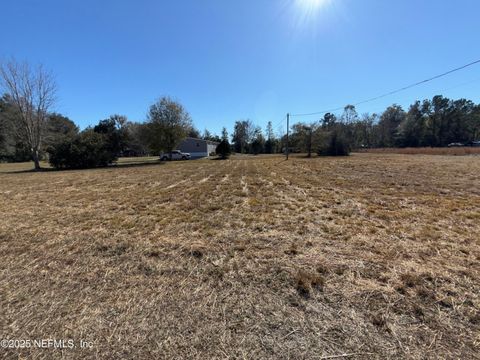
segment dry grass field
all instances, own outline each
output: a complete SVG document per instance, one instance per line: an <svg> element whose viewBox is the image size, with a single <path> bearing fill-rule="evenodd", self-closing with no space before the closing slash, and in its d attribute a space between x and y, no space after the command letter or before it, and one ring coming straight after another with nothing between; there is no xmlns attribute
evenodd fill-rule
<svg viewBox="0 0 480 360"><path fill-rule="evenodd" d="M358 152L366 153L389 154L393 154L416 155L420 154L429 155L448 155L455 156L476 155L480 155L480 147L426 147L418 147L414 148L376 148L361 150Z"/></svg>
<svg viewBox="0 0 480 360"><path fill-rule="evenodd" d="M24 166L0 165L0 339L80 339L93 342L93 348L0 350L0 357L46 359L112 358L119 359L168 358L377 359L476 359L480 351L480 157L422 156L378 154L355 154L348 158L294 158L287 162L280 157L245 157L222 161L207 160L77 171L15 172Z"/></svg>

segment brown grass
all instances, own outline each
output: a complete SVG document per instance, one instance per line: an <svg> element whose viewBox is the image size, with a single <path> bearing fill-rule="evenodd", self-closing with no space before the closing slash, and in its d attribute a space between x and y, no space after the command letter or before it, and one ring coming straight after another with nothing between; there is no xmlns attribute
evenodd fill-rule
<svg viewBox="0 0 480 360"><path fill-rule="evenodd" d="M395 359L478 358L480 342L480 157L459 157L359 154L346 158L293 159L286 163L281 157L240 157L225 161L193 161L134 167L130 166L95 170L31 173L13 173L30 165L0 165L0 339L68 339L93 341L93 349L0 349L0 358L90 358L318 358L348 354L357 359Z"/></svg>
<svg viewBox="0 0 480 360"><path fill-rule="evenodd" d="M419 148L383 148L371 149L357 150L357 152L362 153L389 154L419 155L421 154L426 155L442 155L457 156L476 155L480 155L480 147L458 147L444 148L421 147Z"/></svg>

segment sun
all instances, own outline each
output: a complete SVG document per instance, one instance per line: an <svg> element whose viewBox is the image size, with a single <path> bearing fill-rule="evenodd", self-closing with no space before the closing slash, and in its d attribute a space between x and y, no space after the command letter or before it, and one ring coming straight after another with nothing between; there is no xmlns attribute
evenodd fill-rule
<svg viewBox="0 0 480 360"><path fill-rule="evenodd" d="M302 19L302 22L307 22L316 21L317 19L324 11L330 4L332 0L295 0L295 5L297 9L297 12Z"/></svg>
<svg viewBox="0 0 480 360"><path fill-rule="evenodd" d="M332 20L336 12L336 8L341 1L342 0L284 0L284 3L288 5L289 10L291 10L290 22L296 33L302 33L307 32L316 35L319 31L323 31Z"/></svg>
<svg viewBox="0 0 480 360"><path fill-rule="evenodd" d="M296 0L297 4L301 7L308 11L314 11L319 9L325 5L330 1L328 0Z"/></svg>

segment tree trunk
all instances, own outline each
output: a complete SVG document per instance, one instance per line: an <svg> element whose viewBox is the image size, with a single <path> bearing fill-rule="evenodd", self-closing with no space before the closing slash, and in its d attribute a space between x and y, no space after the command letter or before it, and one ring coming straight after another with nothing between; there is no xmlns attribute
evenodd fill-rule
<svg viewBox="0 0 480 360"><path fill-rule="evenodd" d="M34 166L35 170L40 170L41 168L40 163L38 150L33 150L32 153L32 159L34 163Z"/></svg>

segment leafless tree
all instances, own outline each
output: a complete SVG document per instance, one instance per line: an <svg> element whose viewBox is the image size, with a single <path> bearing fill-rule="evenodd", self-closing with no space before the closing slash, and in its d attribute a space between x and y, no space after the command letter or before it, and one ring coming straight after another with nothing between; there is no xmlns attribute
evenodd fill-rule
<svg viewBox="0 0 480 360"><path fill-rule="evenodd" d="M14 119L12 126L16 136L30 149L36 170L40 169L40 152L42 145L44 134L47 126L49 113L56 100L56 84L51 74L40 65L34 69L27 63L20 63L14 60L11 60L0 65L0 86L7 93L15 107L17 108L19 116Z"/></svg>

